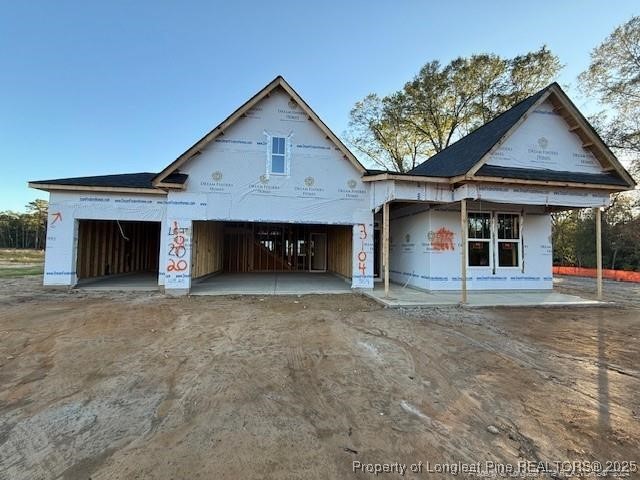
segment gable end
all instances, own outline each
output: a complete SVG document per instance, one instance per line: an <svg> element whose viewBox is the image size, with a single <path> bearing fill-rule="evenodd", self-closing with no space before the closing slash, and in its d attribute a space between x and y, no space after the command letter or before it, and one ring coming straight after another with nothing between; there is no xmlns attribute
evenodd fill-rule
<svg viewBox="0 0 640 480"><path fill-rule="evenodd" d="M331 141L336 145L343 155L357 170L361 174L366 173L366 169L332 131L326 125L300 96L285 80L282 76L278 76L271 82L242 105L221 123L203 137L158 174L153 180L154 186L162 186L167 177L178 170L182 165L196 155L200 154L202 150L241 118L252 108L277 88L283 89L303 110L308 116L310 121L314 122L327 137Z"/></svg>

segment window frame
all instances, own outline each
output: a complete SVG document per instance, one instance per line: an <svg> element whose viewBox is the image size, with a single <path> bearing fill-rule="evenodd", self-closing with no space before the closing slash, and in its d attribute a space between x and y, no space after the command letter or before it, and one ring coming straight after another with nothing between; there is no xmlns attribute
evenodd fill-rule
<svg viewBox="0 0 640 480"><path fill-rule="evenodd" d="M290 166L291 148L292 144L291 139L292 133L287 134L275 132L271 133L265 131L264 133L267 138L266 167L266 177L273 176L286 177L290 177ZM273 171L273 156L283 156L284 167L282 172ZM284 143L284 153L273 153L273 145L274 139L283 139Z"/></svg>
<svg viewBox="0 0 640 480"><path fill-rule="evenodd" d="M288 149L287 146L287 141L286 137L272 136L271 139L271 146L272 148L270 156L271 158L271 169L270 174L275 175L286 175L286 153ZM282 171L274 171L274 157L282 157ZM282 153L278 152L274 154L273 147L276 140L279 144L282 140Z"/></svg>
<svg viewBox="0 0 640 480"><path fill-rule="evenodd" d="M492 234L493 226L492 227L493 219L493 212L479 211L474 210L467 213L467 236L466 257L467 268L480 269L493 269L493 232ZM482 238L472 237L469 235L470 223L469 224L470 216L474 214L478 214L489 215L489 238ZM488 254L489 260L489 265L471 265L469 252L470 252L469 244L473 242L484 242L489 244L489 250Z"/></svg>
<svg viewBox="0 0 640 480"><path fill-rule="evenodd" d="M467 215L467 239L466 260L467 268L478 269L490 269L495 273L495 269L521 269L523 265L523 216L520 212L506 211L488 211L470 210ZM489 238L481 238L471 237L469 234L470 225L469 220L472 214L489 214ZM498 215L511 215L518 218L518 238L512 239L499 239L499 230ZM485 242L489 243L489 265L470 265L469 244L473 242ZM501 266L499 256L499 243L517 243L518 247L517 266Z"/></svg>
<svg viewBox="0 0 640 480"><path fill-rule="evenodd" d="M496 268L507 269L520 269L522 266L522 251L523 247L522 238L522 214L518 212L498 211L493 212L495 219L495 239L496 261ZM507 239L501 239L499 231L499 223L498 221L499 215L508 215L516 217L518 218L517 238ZM499 250L499 243L516 243L518 246L517 265L513 266L504 266L500 265Z"/></svg>

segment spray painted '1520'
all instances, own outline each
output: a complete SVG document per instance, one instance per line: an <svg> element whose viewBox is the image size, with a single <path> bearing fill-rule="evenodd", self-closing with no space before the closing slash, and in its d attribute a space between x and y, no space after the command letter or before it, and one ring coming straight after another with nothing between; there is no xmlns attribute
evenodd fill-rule
<svg viewBox="0 0 640 480"><path fill-rule="evenodd" d="M168 259L167 268L167 272L178 271L185 271L188 266L187 261L182 258L186 255L185 236L186 229L179 227L178 222L174 221L170 234L172 237L171 243L169 245L169 251L168 253L169 257L175 257Z"/></svg>

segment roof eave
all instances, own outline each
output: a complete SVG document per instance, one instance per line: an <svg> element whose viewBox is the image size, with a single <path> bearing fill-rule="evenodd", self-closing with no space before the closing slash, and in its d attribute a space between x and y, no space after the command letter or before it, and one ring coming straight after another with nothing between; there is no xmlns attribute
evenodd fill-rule
<svg viewBox="0 0 640 480"><path fill-rule="evenodd" d="M390 173L382 173L380 174L370 175L362 177L360 181L366 182L370 182L390 180L406 181L410 181L424 183L443 183L447 184L450 183L450 179L446 177L436 177Z"/></svg>
<svg viewBox="0 0 640 480"><path fill-rule="evenodd" d="M618 185L596 183L580 182L553 181L549 180L536 180L490 176L480 176L460 175L453 177L432 177L413 175L386 173L367 176L362 178L362 182L392 181L406 181L424 183L451 184L470 183L478 182L483 183L507 183L523 185L530 185L560 187L601 189L617 192L631 190L633 187Z"/></svg>
<svg viewBox="0 0 640 480"><path fill-rule="evenodd" d="M627 186L597 183L577 182L521 179L504 177L484 176L464 176L451 178L452 183L471 183L475 182L488 183L506 183L526 185L548 186L557 187L584 188L609 190L613 192L619 192L632 190Z"/></svg>
<svg viewBox="0 0 640 480"><path fill-rule="evenodd" d="M158 188L128 187L88 186L90 185L66 185L32 182L28 182L28 187L45 191L52 192L50 191L91 192L118 193L139 194L166 195L168 191Z"/></svg>

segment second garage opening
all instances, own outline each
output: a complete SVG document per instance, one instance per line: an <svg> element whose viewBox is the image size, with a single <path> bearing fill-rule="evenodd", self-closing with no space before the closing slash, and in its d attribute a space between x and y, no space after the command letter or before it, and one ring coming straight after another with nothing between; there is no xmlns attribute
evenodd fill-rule
<svg viewBox="0 0 640 480"><path fill-rule="evenodd" d="M218 285L225 283L246 281L246 286L251 281L276 282L285 278L289 281L303 281L301 276L269 276L264 274L306 273L315 275L309 278L316 283L329 276L344 288L345 280L350 279L352 274L352 225L324 225L271 223L195 221L193 227L192 279L210 279ZM211 276L220 273L224 275Z"/></svg>

